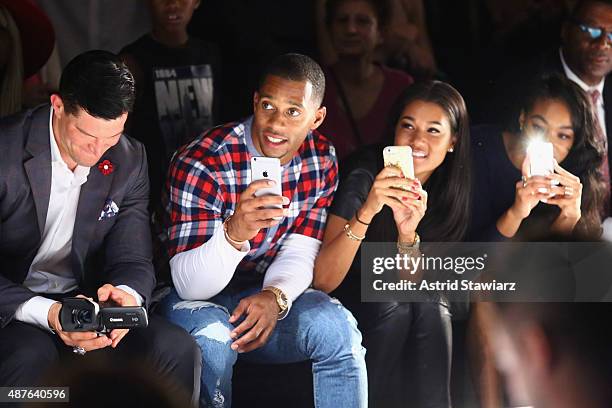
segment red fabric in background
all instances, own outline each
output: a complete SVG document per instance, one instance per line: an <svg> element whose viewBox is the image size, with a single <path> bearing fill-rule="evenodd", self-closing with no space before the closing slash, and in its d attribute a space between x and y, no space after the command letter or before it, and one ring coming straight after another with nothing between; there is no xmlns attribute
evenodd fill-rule
<svg viewBox="0 0 612 408"><path fill-rule="evenodd" d="M40 69L48 60L53 50L55 42L55 33L51 22L44 12L30 0L0 0L0 5L6 8L11 14L20 32L22 46L24 69L24 78L28 78L40 70Z"/></svg>
<svg viewBox="0 0 612 408"><path fill-rule="evenodd" d="M411 76L402 71L380 66L384 76L384 82L380 93L371 110L363 117L356 120L364 146L382 142L387 124L387 117L396 99L413 81ZM326 91L323 104L327 109L327 115L319 131L331 140L336 150L336 155L340 161L361 146L353 131L350 121L343 108L336 83L326 69Z"/></svg>

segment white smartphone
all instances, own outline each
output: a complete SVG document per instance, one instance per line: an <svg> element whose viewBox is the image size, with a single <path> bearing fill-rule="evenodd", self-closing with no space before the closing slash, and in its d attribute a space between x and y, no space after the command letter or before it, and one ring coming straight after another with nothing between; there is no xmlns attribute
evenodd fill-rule
<svg viewBox="0 0 612 408"><path fill-rule="evenodd" d="M266 157L252 157L250 162L251 166L251 178L252 182L259 180L271 180L275 181L274 186L263 188L256 191L254 196L259 197L267 195L275 195L282 196L282 168L279 159ZM282 205L277 205L271 206L268 208L282 208Z"/></svg>
<svg viewBox="0 0 612 408"><path fill-rule="evenodd" d="M552 143L537 141L531 141L527 148L527 156L529 157L530 167L530 176L546 176L554 172L554 164L553 147Z"/></svg>
<svg viewBox="0 0 612 408"><path fill-rule="evenodd" d="M384 166L394 166L399 168L402 172L404 177L412 179L415 179L414 171L414 167L412 154L412 150L410 146L388 146L383 149Z"/></svg>

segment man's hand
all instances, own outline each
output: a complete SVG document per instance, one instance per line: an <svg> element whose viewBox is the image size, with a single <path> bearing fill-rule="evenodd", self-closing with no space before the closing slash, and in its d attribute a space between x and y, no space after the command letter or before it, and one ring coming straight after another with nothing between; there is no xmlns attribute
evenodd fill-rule
<svg viewBox="0 0 612 408"><path fill-rule="evenodd" d="M120 306L138 306L136 299L130 294L121 289L117 288L110 284L106 284L98 289L97 293L99 302L106 302L111 301ZM115 329L110 332L109 336L112 341L111 347L115 348L126 334L129 332L129 329Z"/></svg>
<svg viewBox="0 0 612 408"><path fill-rule="evenodd" d="M268 228L279 223L286 214L287 210L280 208L266 208L264 207L280 206L289 204L289 199L282 196L269 196L255 197L255 192L260 189L271 186L274 181L266 180L259 180L251 183L240 196L236 209L231 219L227 224L227 233L233 239L240 242L249 240L255 237L261 228Z"/></svg>
<svg viewBox="0 0 612 408"><path fill-rule="evenodd" d="M62 329L59 316L62 305L58 302L52 305L48 313L48 321L49 325L57 334L66 345L70 347L81 347L86 351L90 351L107 347L112 343L111 339L106 336L102 336L98 337L97 333L93 332L64 332Z"/></svg>
<svg viewBox="0 0 612 408"><path fill-rule="evenodd" d="M231 332L231 336L234 341L231 348L239 353L248 352L258 348L265 344L276 325L280 309L277 302L274 293L267 291L263 291L259 293L242 299L232 314L229 320L232 324L238 320L242 315L246 315L245 319Z"/></svg>

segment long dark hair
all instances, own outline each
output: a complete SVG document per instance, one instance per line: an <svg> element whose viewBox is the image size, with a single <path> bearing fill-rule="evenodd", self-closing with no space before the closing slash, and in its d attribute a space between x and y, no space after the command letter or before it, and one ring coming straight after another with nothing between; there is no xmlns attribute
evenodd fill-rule
<svg viewBox="0 0 612 408"><path fill-rule="evenodd" d="M601 232L601 218L606 192L602 176L599 170L604 154L604 146L598 141L600 129L598 125L597 118L588 95L576 84L570 80L560 75L549 75L541 78L534 82L530 92L524 100L520 110L527 115L538 101L547 100L555 100L563 102L570 112L574 134L574 141L567 157L559 164L571 173L579 177L583 186L581 206L581 218L575 230L576 235L591 237L598 237ZM520 131L514 127L515 132Z"/></svg>
<svg viewBox="0 0 612 408"><path fill-rule="evenodd" d="M394 145L396 125L405 107L415 101L434 103L444 110L450 123L452 135L455 139L454 152L446 154L444 161L431 175L423 187L428 192L428 207L425 215L418 228L418 232L424 241L437 242L461 241L464 237L468 226L471 196L471 177L469 123L468 115L465 103L459 92L447 83L436 81L416 82L408 87L398 98L389 114L386 135L387 145ZM385 207L375 224L370 229L375 236L393 239L389 225L395 227L391 210ZM378 168L382 169L383 164L381 159ZM395 240L398 232L393 228Z"/></svg>

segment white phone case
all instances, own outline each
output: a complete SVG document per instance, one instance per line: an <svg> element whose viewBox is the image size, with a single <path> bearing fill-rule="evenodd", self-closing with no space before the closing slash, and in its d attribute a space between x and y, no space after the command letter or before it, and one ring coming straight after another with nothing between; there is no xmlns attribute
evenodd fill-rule
<svg viewBox="0 0 612 408"><path fill-rule="evenodd" d="M412 154L412 150L410 146L386 146L383 151L384 166L393 166L398 167L406 178L415 179L414 171L414 167Z"/></svg>
<svg viewBox="0 0 612 408"><path fill-rule="evenodd" d="M552 143L536 141L530 143L527 148L527 154L529 158L530 166L530 176L546 176L554 172L553 146Z"/></svg>
<svg viewBox="0 0 612 408"><path fill-rule="evenodd" d="M251 175L252 182L265 179L275 181L275 185L270 187L263 188L256 191L255 196L259 197L267 195L282 195L282 168L279 159L266 157L251 157ZM282 208L282 206L278 205L270 208Z"/></svg>

